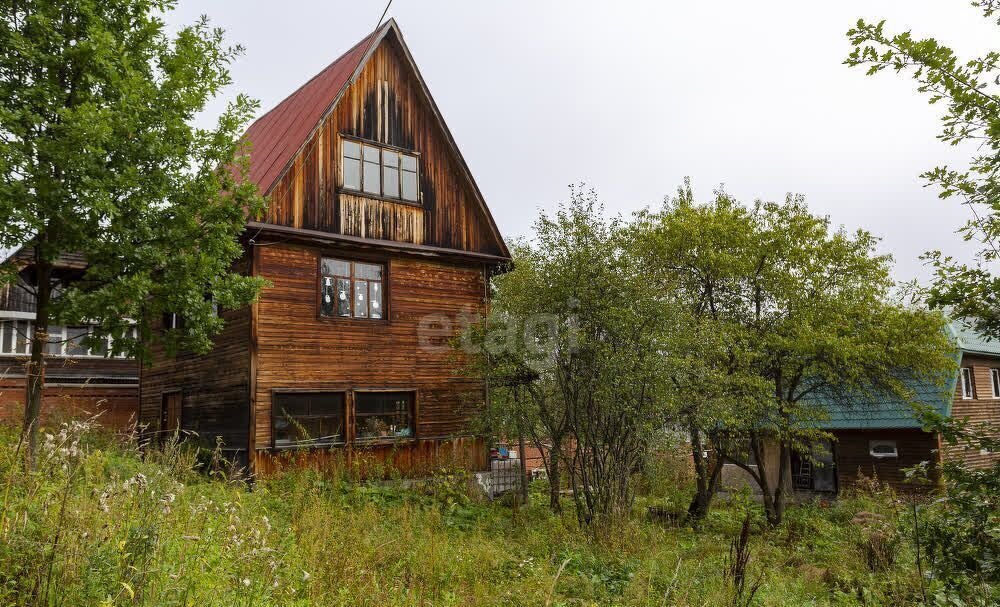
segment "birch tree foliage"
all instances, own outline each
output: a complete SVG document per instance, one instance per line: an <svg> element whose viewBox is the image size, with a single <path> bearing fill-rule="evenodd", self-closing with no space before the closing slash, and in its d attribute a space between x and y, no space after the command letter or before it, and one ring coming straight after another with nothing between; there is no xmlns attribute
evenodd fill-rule
<svg viewBox="0 0 1000 607"><path fill-rule="evenodd" d="M232 82L228 67L243 49L226 43L222 29L213 28L206 17L171 33L162 17L177 4L172 0L113 0L66 2L47 0L0 0L0 199L0 248L27 246L34 252L30 266L21 273L38 301L26 399L26 430L36 423L44 369L44 344L50 324L97 323L100 335L114 335L117 349L143 355L143 344L162 339L170 352L182 348L204 352L223 325L214 308L236 308L254 299L261 282L234 272L232 265L243 251L238 240L248 216L260 212L263 203L254 186L242 179L246 164L239 136L258 104L242 95L230 102L210 129L194 126L199 113ZM152 334L148 324L164 312L179 313L185 320L183 330ZM54 268L61 255L84 253L88 269L69 278ZM143 340L125 339L126 327L137 322ZM8 281L16 268L6 267Z"/></svg>

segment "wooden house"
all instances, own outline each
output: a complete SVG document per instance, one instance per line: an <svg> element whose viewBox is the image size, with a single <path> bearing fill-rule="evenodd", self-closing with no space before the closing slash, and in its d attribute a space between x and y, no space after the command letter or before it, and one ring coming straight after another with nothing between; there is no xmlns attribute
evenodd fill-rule
<svg viewBox="0 0 1000 607"><path fill-rule="evenodd" d="M85 338L95 330L92 325L81 324L72 326L50 325L45 362L46 366L41 415L43 424L66 417L97 417L100 424L115 429L124 429L136 421L138 412L138 365L133 358L114 354L110 338L96 346ZM32 273L25 271L32 263L33 249L28 245L12 253L3 263L15 265L21 274L16 281L0 288L0 420L17 424L23 419L26 383L25 364L28 360L36 310L34 292L30 281ZM62 255L55 263L55 274L60 281L73 281L86 268L83 255Z"/></svg>
<svg viewBox="0 0 1000 607"><path fill-rule="evenodd" d="M472 423L487 399L484 383L463 372L461 358L448 343L468 321L486 310L489 278L509 261L509 252L479 190L394 21L389 20L252 124L245 136L252 147L249 176L269 202L266 216L247 225L241 271L270 281L254 306L221 312L227 324L208 355L180 354L171 359L155 351L151 366L141 369L141 419L164 430L185 429L245 460L257 474L268 472L286 457L317 462L333 457L389 459L394 467L416 473L445 459L480 469L486 465L487 449ZM168 316L160 330L183 330L183 319Z"/></svg>
<svg viewBox="0 0 1000 607"><path fill-rule="evenodd" d="M1000 437L1000 342L986 339L970 329L961 321L952 321L948 327L955 349L954 355L959 364L954 374L937 381L913 378L905 380L911 398L907 400L893 395L815 396L813 404L826 408L829 418L820 425L833 438L815 446L809 457L794 453L785 483L790 490L812 493L834 493L856 485L861 478L875 479L901 491L919 490L921 486L907 481L906 471L924 462L929 463L932 477L942 462L956 462L971 468L988 467L1000 460L1000 454L946 444L938 434L924 431L921 422L915 415L913 404L929 408L943 416L968 420L971 424L990 427ZM748 475L730 463L724 472L723 486L736 487L751 484ZM769 470L778 470L778 448L771 443L765 450Z"/></svg>
<svg viewBox="0 0 1000 607"><path fill-rule="evenodd" d="M991 453L946 444L938 434L923 431L910 403L893 398L874 400L867 398L854 403L829 402L830 420L823 427L835 437L829 448L833 455L838 488L852 486L861 477L876 478L898 489L911 490L915 485L905 483L905 470L923 462L936 466L943 462L957 462L972 469L988 466L1000 460L1000 453ZM966 420L975 425L989 425L1000 437L1000 342L989 340L969 328L961 321L953 321L948 326L955 348L955 358L960 362L957 371L943 382L909 381L914 400L944 416ZM798 487L809 489L814 469L810 464L796 466L793 461L793 477Z"/></svg>

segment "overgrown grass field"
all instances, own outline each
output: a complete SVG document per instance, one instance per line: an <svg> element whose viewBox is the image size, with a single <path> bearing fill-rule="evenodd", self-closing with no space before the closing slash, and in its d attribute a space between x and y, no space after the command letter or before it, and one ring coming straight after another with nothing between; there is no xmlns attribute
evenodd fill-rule
<svg viewBox="0 0 1000 607"><path fill-rule="evenodd" d="M248 487L241 481L201 472L196 455L176 446L141 454L132 440L103 436L77 423L44 434L43 459L37 473L24 473L17 431L0 428L0 541L0 605L375 605L735 605L729 551L748 511L752 518L747 586L760 581L753 605L902 605L919 603L920 592L904 503L882 490L832 502L795 506L780 529L766 531L761 510L748 496L735 496L718 506L699 530L648 518L647 506L675 507L686 499L685 475L668 462L651 466L637 483L640 495L631 518L600 534L579 529L569 501L563 516L550 513L544 487L533 487L531 503L518 506L479 499L462 473L446 470L421 483L359 482L347 475L308 470L288 472Z"/></svg>

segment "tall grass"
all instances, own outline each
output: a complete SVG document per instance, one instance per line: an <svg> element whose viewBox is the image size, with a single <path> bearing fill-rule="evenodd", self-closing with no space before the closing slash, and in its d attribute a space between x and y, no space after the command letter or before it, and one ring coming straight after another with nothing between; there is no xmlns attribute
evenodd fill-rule
<svg viewBox="0 0 1000 607"><path fill-rule="evenodd" d="M533 486L531 502L516 510L478 498L463 472L447 468L423 483L359 482L348 474L292 469L250 486L228 475L205 473L194 451L177 444L141 453L134 438L111 437L76 421L43 434L43 463L36 474L23 472L15 430L0 427L0 482L4 498L0 514L0 605L372 605L723 605L731 602L732 589L724 574L730 545L750 512L750 550L764 577L754 602L761 605L915 605L918 591L905 546L876 573L866 566L865 530L852 523L859 511L879 512L885 522L895 520L884 496L861 495L832 504L794 507L782 529L767 532L759 507L747 496L737 496L714 512L699 531L649 520L644 509L673 494L673 490L646 490L632 518L599 539L579 530L572 516L555 516L548 511L545 487Z"/></svg>

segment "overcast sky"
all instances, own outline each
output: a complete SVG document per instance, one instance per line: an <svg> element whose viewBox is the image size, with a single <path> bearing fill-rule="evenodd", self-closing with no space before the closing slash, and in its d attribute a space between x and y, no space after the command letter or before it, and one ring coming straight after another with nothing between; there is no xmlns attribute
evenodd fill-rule
<svg viewBox="0 0 1000 607"><path fill-rule="evenodd" d="M793 1L733 2L452 2L394 0L389 15L395 18L504 235L526 235L539 209L551 209L568 195L567 184L585 182L597 189L610 211L625 213L659 203L690 175L699 198L708 198L719 183L743 201L783 199L787 192L804 193L812 210L850 229L864 228L883 238L882 249L895 255L897 279L929 276L917 256L935 247L966 258L972 249L954 232L967 218L967 210L923 187L920 172L945 161L960 162L964 156L937 141L939 109L915 94L913 82L887 73L873 79L841 64L850 49L844 33L859 18L888 20L887 28L934 36L966 55L997 47L997 30L964 0L846 0L828 3ZM284 0L182 0L170 23L188 23L205 12L248 50L233 68L234 88L260 100L265 112L374 28L385 1Z"/></svg>

